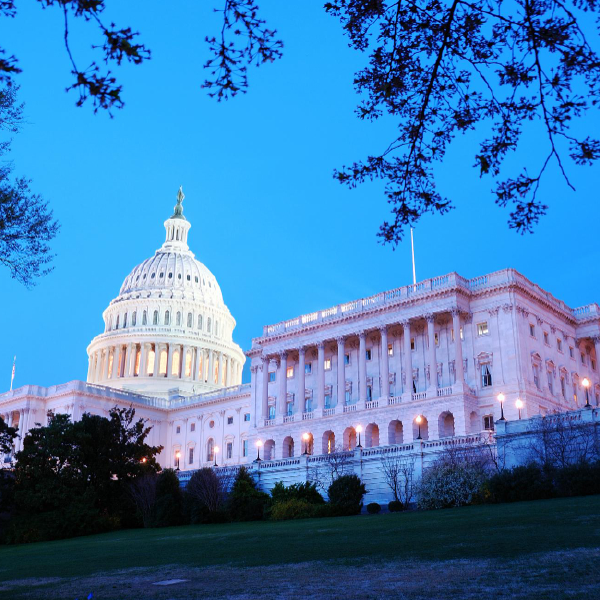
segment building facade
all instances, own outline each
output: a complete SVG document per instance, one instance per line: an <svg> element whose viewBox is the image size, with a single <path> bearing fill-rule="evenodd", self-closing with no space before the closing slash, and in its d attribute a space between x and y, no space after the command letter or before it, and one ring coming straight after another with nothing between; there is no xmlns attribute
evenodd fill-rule
<svg viewBox="0 0 600 600"><path fill-rule="evenodd" d="M384 500L389 495L381 475L381 457L401 453L415 457L420 465L448 445L489 438L502 411L508 420L580 408L588 402L597 407L600 397L600 309L596 303L573 309L511 268L472 279L452 273L264 327L245 355L233 340L235 321L225 304L215 276L190 252L187 242L190 224L183 215L181 189L173 215L165 221L166 240L154 256L133 269L104 313L105 330L90 343L87 382L75 381L47 388L28 385L0 395L0 415L20 432L15 451L20 449L24 435L37 423L45 423L50 413L64 412L77 419L85 412L104 415L114 406L132 406L152 427L150 443L164 447L158 462L185 472L213 464L230 467L246 464L256 471L266 489L279 479L289 483L307 479L311 469L333 452L345 452L369 482L371 498ZM247 356L250 361L250 383L242 384L242 369Z"/></svg>

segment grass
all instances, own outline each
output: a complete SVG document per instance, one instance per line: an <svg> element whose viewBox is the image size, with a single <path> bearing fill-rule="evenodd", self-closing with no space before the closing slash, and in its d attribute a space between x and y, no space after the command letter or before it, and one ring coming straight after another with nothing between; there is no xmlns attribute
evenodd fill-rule
<svg viewBox="0 0 600 600"><path fill-rule="evenodd" d="M0 548L0 598L83 598L93 589L96 598L202 598L206 597L287 598L299 593L328 598L346 597L385 598L479 598L483 593L489 598L547 598L551 600L600 597L600 496L423 512L295 521L195 526L147 530L131 530L61 541ZM187 578L187 583L160 589L151 583L172 577Z"/></svg>

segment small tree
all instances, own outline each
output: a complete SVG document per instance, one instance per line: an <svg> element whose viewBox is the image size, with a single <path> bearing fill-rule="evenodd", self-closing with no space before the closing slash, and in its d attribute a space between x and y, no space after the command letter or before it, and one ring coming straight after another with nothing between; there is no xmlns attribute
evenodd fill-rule
<svg viewBox="0 0 600 600"><path fill-rule="evenodd" d="M343 475L339 477L329 486L328 493L330 502L342 515L352 515L361 513L363 504L362 500L367 491L365 486L357 475L354 474L350 475Z"/></svg>
<svg viewBox="0 0 600 600"><path fill-rule="evenodd" d="M243 521L262 520L264 517L265 510L269 503L270 499L269 495L257 489L256 483L246 468L243 465L239 470L233 485L229 501L229 508L232 518L237 521Z"/></svg>
<svg viewBox="0 0 600 600"><path fill-rule="evenodd" d="M129 488L129 493L140 515L144 527L150 527L152 524L156 498L156 491L157 477L155 473L148 473L132 481Z"/></svg>
<svg viewBox="0 0 600 600"><path fill-rule="evenodd" d="M159 474L156 481L156 500L154 509L153 526L157 527L172 526L178 525L182 523L182 495L179 480L176 473L173 469L166 469Z"/></svg>
<svg viewBox="0 0 600 600"><path fill-rule="evenodd" d="M402 503L402 508L407 509L411 503L414 493L414 483L415 457L407 456L403 457L396 455L383 457L382 466L386 482L390 488L394 496L394 501Z"/></svg>
<svg viewBox="0 0 600 600"><path fill-rule="evenodd" d="M345 450L340 445L336 445L332 451L324 456L324 461L316 464L311 470L309 474L309 479L318 489L325 490L338 478L344 475L352 473L353 469L352 466L353 452Z"/></svg>
<svg viewBox="0 0 600 600"><path fill-rule="evenodd" d="M7 425L0 415L0 453L7 455L9 455L13 452L14 442L18 434L16 429Z"/></svg>
<svg viewBox="0 0 600 600"><path fill-rule="evenodd" d="M232 477L229 471L225 472L211 468L205 467L195 472L190 479L186 487L186 493L192 505L191 511L193 511L192 520L199 521L212 520L216 514L221 513L225 510L228 494L232 481Z"/></svg>

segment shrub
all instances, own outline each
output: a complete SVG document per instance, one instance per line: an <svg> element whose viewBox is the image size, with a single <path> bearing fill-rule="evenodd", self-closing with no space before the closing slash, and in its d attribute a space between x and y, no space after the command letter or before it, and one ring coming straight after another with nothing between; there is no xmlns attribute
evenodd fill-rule
<svg viewBox="0 0 600 600"><path fill-rule="evenodd" d="M556 470L554 477L555 490L557 495L562 497L591 495L596 494L600 494L600 461L590 462L582 462Z"/></svg>
<svg viewBox="0 0 600 600"><path fill-rule="evenodd" d="M439 462L425 470L418 488L418 506L422 509L434 509L468 505L481 498L485 479L485 473L479 466L466 463L458 464L451 464Z"/></svg>
<svg viewBox="0 0 600 600"><path fill-rule="evenodd" d="M374 503L369 503L366 508L367 508L367 512L370 514L379 514L381 510L381 507L379 503L373 502Z"/></svg>
<svg viewBox="0 0 600 600"><path fill-rule="evenodd" d="M324 500L322 496L318 491L315 483L307 482L293 484L287 487L281 482L277 482L271 491L271 495L272 499L275 504L292 500L301 500L311 504L324 504Z"/></svg>
<svg viewBox="0 0 600 600"><path fill-rule="evenodd" d="M173 469L166 469L159 474L156 483L156 499L154 509L154 516L152 520L152 526L157 527L162 527L179 525L183 522L182 503L182 495L179 482L177 475Z"/></svg>
<svg viewBox="0 0 600 600"><path fill-rule="evenodd" d="M317 513L316 509L316 505L301 499L291 499L282 502L278 502L272 507L271 514L271 519L277 521L284 520L308 518L314 517Z"/></svg>
<svg viewBox="0 0 600 600"><path fill-rule="evenodd" d="M510 502L550 498L554 496L552 477L549 469L535 463L531 463L524 466L519 466L496 473L486 483L486 488L489 493L489 499L493 502Z"/></svg>
<svg viewBox="0 0 600 600"><path fill-rule="evenodd" d="M404 508L404 504L400 501L394 500L388 503L388 510L391 512L401 512Z"/></svg>
<svg viewBox="0 0 600 600"><path fill-rule="evenodd" d="M268 507L271 499L269 495L258 490L252 477L245 467L241 467L237 475L233 485L229 500L229 511L233 520L242 521L263 520L266 508Z"/></svg>
<svg viewBox="0 0 600 600"><path fill-rule="evenodd" d="M191 523L206 523L225 522L230 520L226 507L230 476L211 468L203 468L193 473L186 487L185 494L185 500L186 512Z"/></svg>
<svg viewBox="0 0 600 600"><path fill-rule="evenodd" d="M330 502L335 508L336 512L345 515L352 515L360 513L363 505L362 500L367 491L364 485L358 476L353 475L344 475L335 480L329 487L328 494Z"/></svg>

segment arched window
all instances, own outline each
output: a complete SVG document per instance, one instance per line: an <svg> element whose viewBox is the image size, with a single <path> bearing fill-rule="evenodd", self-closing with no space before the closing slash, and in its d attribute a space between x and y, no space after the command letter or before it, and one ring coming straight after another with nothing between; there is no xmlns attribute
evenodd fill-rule
<svg viewBox="0 0 600 600"><path fill-rule="evenodd" d="M117 331L119 328L119 315L117 315L116 323L115 328Z"/></svg>
<svg viewBox="0 0 600 600"><path fill-rule="evenodd" d="M127 311L124 315L123 324L123 328L126 328L127 326Z"/></svg>
<svg viewBox="0 0 600 600"><path fill-rule="evenodd" d="M207 461L214 461L214 441L211 437L207 443Z"/></svg>
<svg viewBox="0 0 600 600"><path fill-rule="evenodd" d="M191 312L189 314L188 312L187 322L187 326L188 328L192 328L193 324L193 316Z"/></svg>
<svg viewBox="0 0 600 600"><path fill-rule="evenodd" d="M198 329L202 329L203 322L202 315L198 315Z"/></svg>
<svg viewBox="0 0 600 600"><path fill-rule="evenodd" d="M211 333L211 319L210 316L207 320L207 332Z"/></svg>
<svg viewBox="0 0 600 600"><path fill-rule="evenodd" d="M154 311L153 319L153 323L154 325L158 325L159 323L159 314L157 310Z"/></svg>
<svg viewBox="0 0 600 600"><path fill-rule="evenodd" d="M136 321L137 313L135 310L132 314L132 327L135 327L136 325Z"/></svg>
<svg viewBox="0 0 600 600"><path fill-rule="evenodd" d="M143 312L142 321L142 325L147 325L147 312L145 309Z"/></svg>
<svg viewBox="0 0 600 600"><path fill-rule="evenodd" d="M176 326L180 326L181 324L181 312L178 311L176 314Z"/></svg>
<svg viewBox="0 0 600 600"><path fill-rule="evenodd" d="M219 337L219 323L217 319L215 322L215 336Z"/></svg>
<svg viewBox="0 0 600 600"><path fill-rule="evenodd" d="M170 315L169 311L166 311L165 313L165 317L164 321L165 325L170 325Z"/></svg>

